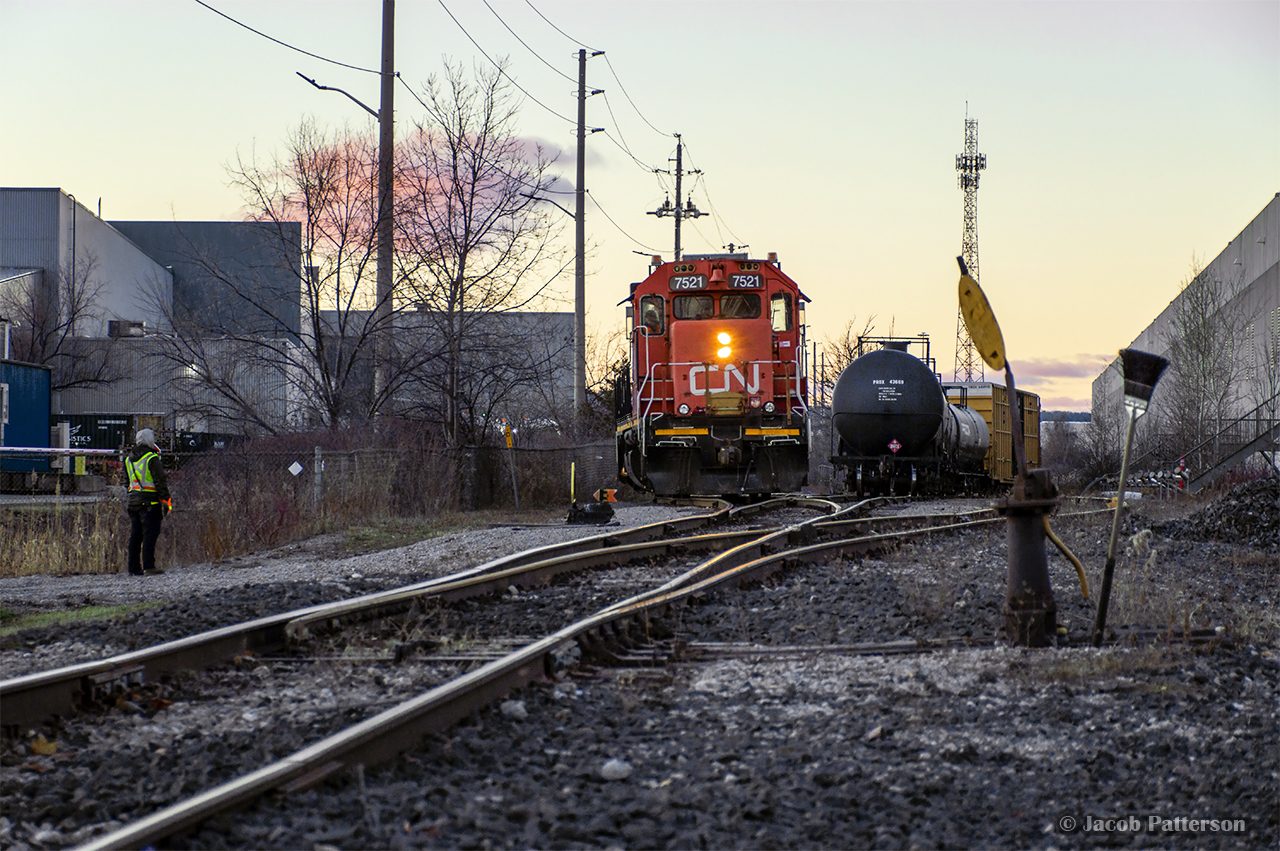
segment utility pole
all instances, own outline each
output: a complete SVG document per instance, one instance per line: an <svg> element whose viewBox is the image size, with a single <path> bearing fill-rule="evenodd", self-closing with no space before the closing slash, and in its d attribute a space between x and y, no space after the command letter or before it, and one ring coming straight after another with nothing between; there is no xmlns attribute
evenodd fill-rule
<svg viewBox="0 0 1280 851"><path fill-rule="evenodd" d="M674 134L677 142L675 177L675 184L676 202L673 209L669 197L658 210L646 212L659 217L674 216L675 222L674 258L677 262L682 259L681 226L682 220L686 218L696 218L707 214L698 210L690 199L683 208L682 203L682 143L680 134ZM701 174L700 170L692 170L689 174ZM663 171L655 169L655 172Z"/></svg>
<svg viewBox="0 0 1280 851"><path fill-rule="evenodd" d="M959 173L959 185L964 191L964 228L961 254L968 269L968 273L975 282L979 281L978 260L978 242L976 225L977 213L976 197L979 183L980 171L986 169L986 156L977 152L977 119L968 119L966 113L965 128L965 152L956 156L956 169ZM984 363L977 353L963 316L962 308L958 314L954 380L967 382L984 381Z"/></svg>
<svg viewBox="0 0 1280 851"><path fill-rule="evenodd" d="M394 0L383 0L381 90L380 107L378 113L380 136L378 175L376 235L377 301L375 308L375 358L374 399L381 414L388 387L392 346L394 206L393 186L394 148Z"/></svg>
<svg viewBox="0 0 1280 851"><path fill-rule="evenodd" d="M576 423L586 404L585 299L585 139L587 134L586 121L586 79L587 51L581 48L578 53L579 67L576 180L575 197L575 289L573 418ZM604 51L593 51L591 57L602 55ZM591 133L598 132L604 128L592 128ZM593 90L590 95L598 94L602 90Z"/></svg>

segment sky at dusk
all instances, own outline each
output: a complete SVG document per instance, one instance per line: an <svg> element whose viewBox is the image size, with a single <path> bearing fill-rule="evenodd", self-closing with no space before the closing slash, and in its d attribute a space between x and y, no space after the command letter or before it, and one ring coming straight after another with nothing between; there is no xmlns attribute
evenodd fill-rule
<svg viewBox="0 0 1280 851"><path fill-rule="evenodd" d="M686 196L710 215L684 223L683 249L694 254L744 244L754 258L773 251L810 298L810 338L821 341L873 316L877 334L929 334L944 379L953 371L963 200L955 169L967 115L979 121L979 150L988 157L977 200L981 282L1001 326L1019 387L1040 394L1045 409L1088 410L1091 379L1175 297L1194 260L1209 262L1280 190L1280 2L683 2L516 0L400 0L396 5L396 69L416 91L449 60L469 65L504 56L523 93L518 132L555 152L566 189L574 180L577 49L604 50L588 64L588 126L606 128L587 142L588 324L601 333L618 326L628 283L645 278L650 253L672 259L673 221L648 215L673 191L673 180L652 170L674 168L675 132L685 141ZM245 213L225 169L236 157L274 153L302 120L377 132L372 118L344 96L311 88L295 71L377 106L378 76L315 59L242 28L193 0L0 0L0 122L0 185L60 187L109 220L237 220ZM382 3L377 0L207 0L209 6L284 43L358 68L379 68ZM397 128L403 135L424 112L401 85L396 92ZM572 265L559 289L571 300Z"/></svg>

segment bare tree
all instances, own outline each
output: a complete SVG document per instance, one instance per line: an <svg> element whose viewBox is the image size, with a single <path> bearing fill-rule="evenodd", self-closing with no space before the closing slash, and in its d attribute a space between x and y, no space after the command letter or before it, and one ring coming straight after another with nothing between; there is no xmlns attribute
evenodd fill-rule
<svg viewBox="0 0 1280 851"><path fill-rule="evenodd" d="M1228 281L1206 270L1193 258L1189 277L1183 282L1181 294L1173 303L1170 327L1165 340L1170 363L1169 374L1161 383L1162 401L1160 408L1164 429L1178 446L1190 447L1213 435L1223 424L1231 419L1242 392L1240 381L1244 370L1244 359L1240 350L1243 340L1244 320L1231 304L1239 289L1239 281Z"/></svg>
<svg viewBox="0 0 1280 851"><path fill-rule="evenodd" d="M563 250L557 247L558 224L539 208L536 198L552 188L556 178L548 172L553 162L539 146L532 146L515 135L516 103L509 83L501 70L477 70L470 79L460 66L448 65L442 77L431 77L422 96L428 114L402 148L397 184L397 213L402 284L399 296L416 307L425 332L418 341L432 349L433 361L414 371L408 392L424 412L438 419L453 444L482 443L492 435L483 418L514 383L545 380L549 362L528 356L530 341L496 318L543 302L553 281L564 269Z"/></svg>
<svg viewBox="0 0 1280 851"><path fill-rule="evenodd" d="M400 321L398 304L383 321L376 312L376 144L370 136L345 129L329 133L305 119L287 140L283 151L265 161L239 158L227 170L247 201L249 220L257 223L264 265L246 266L188 239L184 258L200 270L205 283L227 294L233 305L203 314L173 313L174 335L165 355L183 366L190 406L209 415L242 420L270 433L294 426L328 426L371 418L387 406L408 375L424 361L421 351L409 346L394 354L384 394L374 396L372 377L375 342L382 326ZM279 414L281 394L287 398L293 421L284 423Z"/></svg>
<svg viewBox="0 0 1280 851"><path fill-rule="evenodd" d="M102 324L100 297L104 287L96 272L97 262L94 256L82 252L73 263L58 270L52 275L32 275L15 280L0 291L0 313L14 324L11 334L11 354L15 359L51 367L51 390L57 391L108 384L118 378L112 359L112 345L99 339L88 345L82 337Z"/></svg>

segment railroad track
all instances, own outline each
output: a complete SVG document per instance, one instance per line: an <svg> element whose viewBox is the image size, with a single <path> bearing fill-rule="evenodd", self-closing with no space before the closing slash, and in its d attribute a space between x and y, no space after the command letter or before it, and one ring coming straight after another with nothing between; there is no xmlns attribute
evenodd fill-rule
<svg viewBox="0 0 1280 851"><path fill-rule="evenodd" d="M234 636L235 627L201 636L65 671L61 691L51 685L55 672L0 683L8 724L10 701L24 681L44 679L45 695L66 694L68 680L95 677L94 688L105 688L197 658L204 665L235 653L262 652L301 641L335 623L402 612L426 599L453 600L518 587L539 587L566 573L698 550L720 551L655 589L644 591L501 657L473 653L470 659L442 656L438 662L474 664L485 662L481 667L253 773L138 821L85 847L129 847L158 841L275 788L296 793L345 768L386 760L425 733L441 731L464 716L531 681L552 674L566 650L576 647L593 664L622 666L701 658L728 652L766 654L816 652L788 648L756 649L687 645L673 649L652 642L656 613L727 583L755 582L793 563L869 553L896 544L909 536L953 531L1001 522L991 511L976 512L963 517L912 516L885 518L858 517L867 504L841 509L829 504L804 506L831 513L782 528L725 530L656 541L652 536L763 514L769 506L755 506L600 536L501 559L460 574L416 586L261 620ZM950 643L880 643L861 647L828 648L828 652L884 654L935 650ZM787 508L802 504L788 499Z"/></svg>

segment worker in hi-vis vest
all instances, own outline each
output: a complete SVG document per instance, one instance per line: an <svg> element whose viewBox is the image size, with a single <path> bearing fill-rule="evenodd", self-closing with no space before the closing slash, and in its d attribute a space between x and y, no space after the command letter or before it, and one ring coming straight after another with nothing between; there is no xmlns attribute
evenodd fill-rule
<svg viewBox="0 0 1280 851"><path fill-rule="evenodd" d="M131 522L131 532L128 544L128 570L131 575L163 574L155 566L155 550L163 519L171 509L171 499L154 432L150 429L141 429L137 435L137 440L125 462L129 480L129 489L126 508Z"/></svg>

